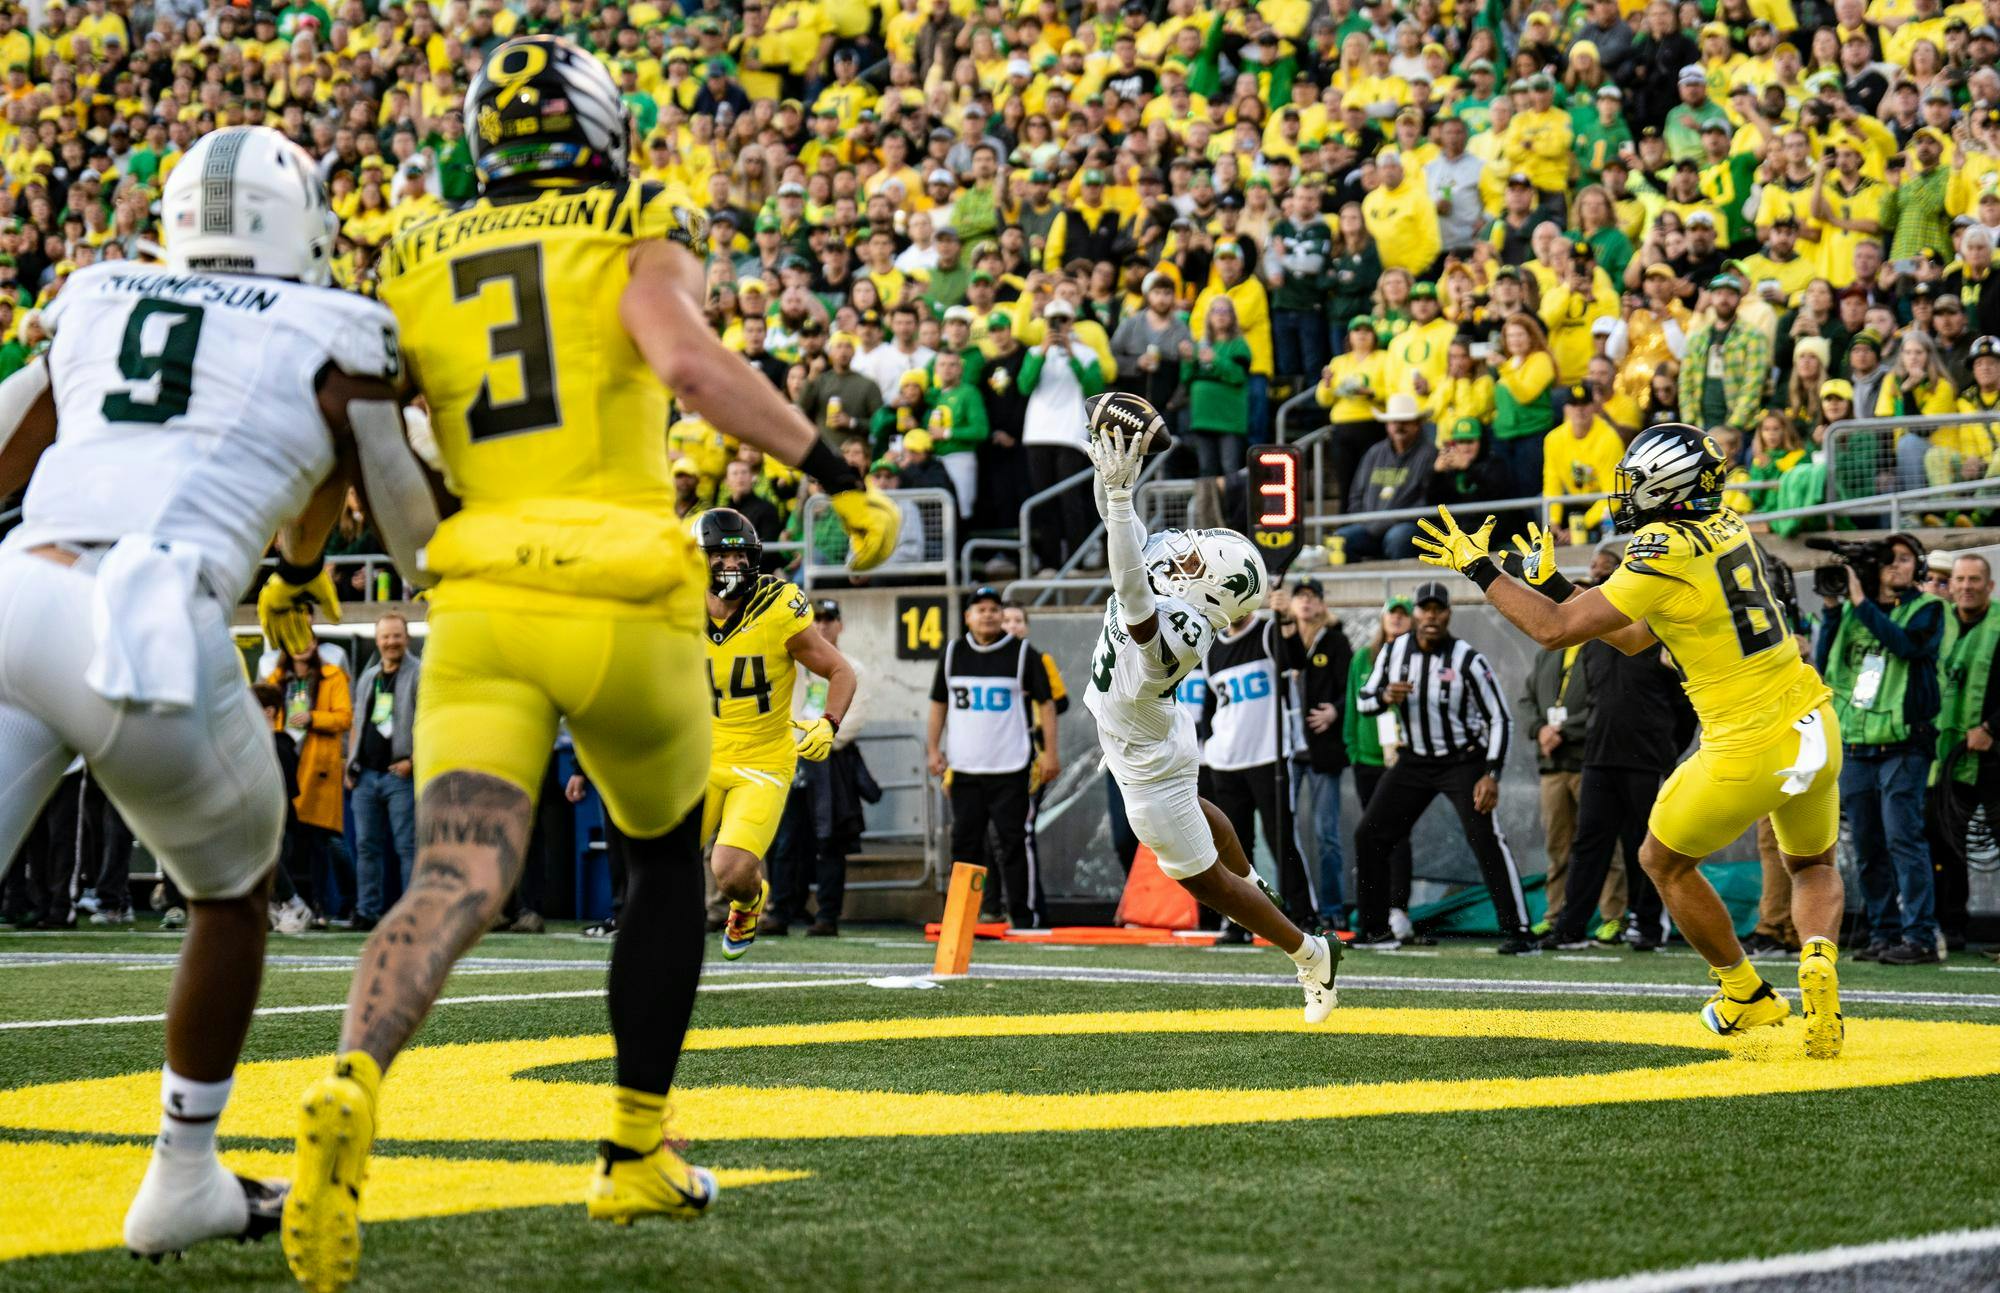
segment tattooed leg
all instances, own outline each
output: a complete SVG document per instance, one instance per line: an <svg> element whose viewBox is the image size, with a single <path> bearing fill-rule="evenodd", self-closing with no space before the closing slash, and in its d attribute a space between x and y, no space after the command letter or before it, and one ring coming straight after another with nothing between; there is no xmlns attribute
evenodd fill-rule
<svg viewBox="0 0 2000 1293"><path fill-rule="evenodd" d="M530 835L533 807L528 793L510 783L484 774L457 772L440 776L426 785L417 809L418 852L409 889L383 918L365 946L351 990L339 1050L363 1049L385 1070L420 1025L434 1003L452 966L487 930L519 877Z"/></svg>

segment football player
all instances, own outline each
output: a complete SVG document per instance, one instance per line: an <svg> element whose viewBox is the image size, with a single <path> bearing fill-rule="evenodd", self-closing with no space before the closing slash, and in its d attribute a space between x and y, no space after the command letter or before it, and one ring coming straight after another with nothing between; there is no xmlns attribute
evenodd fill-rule
<svg viewBox="0 0 2000 1293"><path fill-rule="evenodd" d="M1808 1057L1837 1057L1844 1037L1835 966L1845 892L1833 857L1839 822L1840 733L1827 686L1803 659L1765 576L1761 553L1742 519L1720 502L1727 466L1714 441L1693 425L1667 424L1643 430L1631 441L1616 472L1614 500L1619 528L1635 530L1620 566L1600 587L1577 591L1555 568L1553 536L1536 528L1503 560L1487 550L1493 519L1467 535L1444 508L1416 541L1426 562L1459 570L1484 588L1489 603L1544 648L1563 648L1598 637L1631 655L1664 644L1682 675L1703 732L1698 749L1667 780L1654 804L1640 858L1682 934L1709 963L1719 986L1700 1012L1706 1026L1721 1035L1784 1022L1791 1009L1745 958L1726 908L1697 865L1768 814L1793 879L1792 915L1803 942L1799 972Z"/></svg>
<svg viewBox="0 0 2000 1293"><path fill-rule="evenodd" d="M1296 963L1307 1022L1322 1022L1335 1006L1339 943L1300 931L1280 910L1253 871L1229 820L1197 791L1198 749L1192 716L1175 698L1179 682L1202 663L1217 632L1261 605L1267 587L1263 560L1247 537L1230 530L1165 531L1148 539L1133 507L1133 490L1159 415L1136 395L1099 396L1095 410L1087 452L1095 468L1097 508L1106 525L1106 554L1114 593L1107 606L1084 704L1096 719L1105 763L1120 788L1133 834L1153 851L1163 872L1212 909L1277 946Z"/></svg>
<svg viewBox="0 0 2000 1293"><path fill-rule="evenodd" d="M713 842L710 863L720 892L731 901L721 948L726 959L740 959L752 945L770 893L762 863L782 818L799 760L825 761L856 688L853 668L819 633L805 595L789 581L760 573L762 543L748 519L733 509L719 508L700 513L694 533L709 570L706 632L713 746L702 815L701 839ZM791 718L795 662L829 682L824 714L810 723L795 723Z"/></svg>
<svg viewBox="0 0 2000 1293"><path fill-rule="evenodd" d="M309 1088L302 1111L294 1182L281 1234L294 1274L313 1289L333 1290L353 1280L359 1257L358 1211L381 1076L424 1018L453 964L490 925L524 864L536 796L560 718L566 717L581 767L603 796L629 880L609 970L609 1006L618 1059L612 1114L586 1196L590 1216L624 1223L644 1214L698 1217L716 1197L713 1174L687 1165L663 1139L664 1108L694 999L704 940L698 806L708 778L709 716L687 678L700 676L704 580L695 544L677 518L666 450L669 393L719 428L816 477L852 540L855 569L878 565L895 547L900 513L870 491L760 372L723 348L705 321L702 218L630 174L630 118L603 64L563 38L531 35L495 47L470 85L463 108L480 194L469 206L403 230L384 248L379 295L401 323L415 387L425 399L446 482L464 506L440 525L424 556L436 581L416 731L417 856L409 888L366 945L351 991L334 1072Z"/></svg>
<svg viewBox="0 0 2000 1293"><path fill-rule="evenodd" d="M166 1013L161 1127L147 1171L123 1223L129 1249L156 1258L208 1238L261 1236L277 1226L282 1187L235 1177L217 1159L215 1137L259 990L267 928L266 891L281 842L287 799L268 724L245 683L229 618L278 532L283 604L265 604L276 647L302 652L312 645L307 597L336 598L321 565L321 545L340 513L356 460L391 547L406 563L420 539L428 485L406 444L394 386L401 365L394 319L379 304L328 286L334 220L313 159L273 129L237 126L207 134L180 160L161 197L167 265L112 260L77 271L43 315L53 348L0 386L0 495L28 484L22 522L0 547L0 871L76 754L188 900L189 923Z"/></svg>

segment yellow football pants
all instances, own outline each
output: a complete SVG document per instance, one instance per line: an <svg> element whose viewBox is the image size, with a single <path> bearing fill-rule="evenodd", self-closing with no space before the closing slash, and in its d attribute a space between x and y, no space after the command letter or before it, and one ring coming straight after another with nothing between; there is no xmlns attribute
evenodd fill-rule
<svg viewBox="0 0 2000 1293"><path fill-rule="evenodd" d="M764 860L779 826L795 772L795 763L778 767L755 767L717 764L710 769L703 804L703 842L713 839L716 844L741 849Z"/></svg>
<svg viewBox="0 0 2000 1293"><path fill-rule="evenodd" d="M415 722L415 771L419 796L428 781L447 772L470 771L495 776L537 795L561 718L567 720L581 768L601 794L612 821L631 838L655 838L676 826L700 799L706 784L710 751L709 695L685 680L703 675L705 652L699 638L660 619L579 615L575 598L559 613L480 609L457 596L431 613Z"/></svg>
<svg viewBox="0 0 2000 1293"><path fill-rule="evenodd" d="M1768 815L1782 852L1797 857L1814 856L1833 846L1839 831L1838 781L1842 762L1839 725L1830 704L1822 704L1816 712L1826 739L1825 761L1802 793L1785 794L1786 771L1796 766L1802 748L1799 736L1792 732L1765 750L1751 755L1716 755L1701 747L1667 779L1654 805L1649 823L1650 832L1672 851L1697 858L1712 855Z"/></svg>

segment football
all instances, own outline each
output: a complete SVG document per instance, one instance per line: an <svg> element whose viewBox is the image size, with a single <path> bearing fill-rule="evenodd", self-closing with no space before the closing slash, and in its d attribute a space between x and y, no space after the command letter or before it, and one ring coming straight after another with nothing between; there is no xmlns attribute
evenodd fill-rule
<svg viewBox="0 0 2000 1293"><path fill-rule="evenodd" d="M1094 440L1108 428L1115 427L1128 438L1150 430L1151 434L1144 452L1150 457L1164 452L1172 447L1173 442L1165 420L1150 402L1139 396L1123 392L1106 392L1088 398L1085 402L1086 423L1089 436Z"/></svg>

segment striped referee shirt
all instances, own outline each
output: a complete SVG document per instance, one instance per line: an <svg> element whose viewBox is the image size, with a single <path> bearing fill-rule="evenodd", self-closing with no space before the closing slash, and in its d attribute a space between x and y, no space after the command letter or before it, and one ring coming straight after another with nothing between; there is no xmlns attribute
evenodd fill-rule
<svg viewBox="0 0 2000 1293"><path fill-rule="evenodd" d="M1447 634L1434 652L1419 650L1414 630L1395 639L1377 655L1372 672L1357 698L1358 712L1377 715L1390 705L1384 697L1390 684L1405 681L1412 687L1408 698L1396 707L1405 729L1408 753L1419 758L1454 762L1481 759L1497 777L1507 756L1512 724L1509 708L1486 657L1468 644Z"/></svg>

